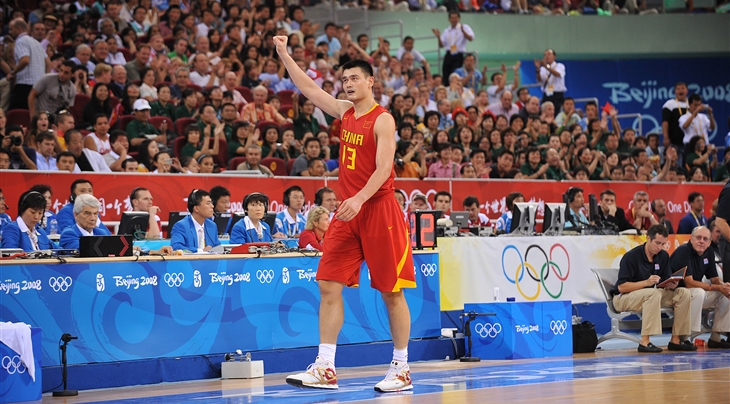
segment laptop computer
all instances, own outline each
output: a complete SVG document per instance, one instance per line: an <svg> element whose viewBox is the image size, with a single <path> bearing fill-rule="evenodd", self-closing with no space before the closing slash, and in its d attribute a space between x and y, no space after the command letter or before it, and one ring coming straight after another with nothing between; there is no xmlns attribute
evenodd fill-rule
<svg viewBox="0 0 730 404"><path fill-rule="evenodd" d="M453 226L459 228L459 229L468 228L469 216L469 212L452 212L449 218L453 221Z"/></svg>
<svg viewBox="0 0 730 404"><path fill-rule="evenodd" d="M111 236L82 236L79 240L79 257L112 257L133 256L133 235L113 235Z"/></svg>

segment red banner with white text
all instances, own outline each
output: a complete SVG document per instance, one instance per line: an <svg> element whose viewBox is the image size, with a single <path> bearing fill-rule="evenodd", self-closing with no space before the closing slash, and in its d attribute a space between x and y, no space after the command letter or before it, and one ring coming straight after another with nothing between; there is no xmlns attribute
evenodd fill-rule
<svg viewBox="0 0 730 404"><path fill-rule="evenodd" d="M79 178L86 178L92 182L95 196L102 201L102 221L119 221L121 212L131 210L129 195L135 187L144 187L150 189L155 202L162 210L161 218L166 221L169 211L182 211L186 209L186 198L193 189L209 189L217 185L226 187L231 193L231 211L242 211L241 204L244 196L253 191L266 193L271 201L270 210L283 211L282 199L284 190L290 186L298 185L304 189L306 199L305 212L313 205L315 191L325 185L337 190L337 179L297 177L253 178L222 174L202 175L124 173L105 174L89 173L78 174L23 171L0 171L0 187L6 198L6 203L9 207L8 214L13 218L17 215L18 196L35 184L46 184L51 186L53 191L51 209L56 213L68 200L71 182ZM651 200L661 198L667 203L667 217L676 227L681 217L689 212L688 193L695 191L702 193L705 199L705 213L709 218L711 204L719 195L723 184L610 182L570 182L507 180L418 180L396 179L396 187L406 192L408 204L416 193L426 194L432 207L435 192L443 190L449 191L453 195L452 210L462 210L462 200L470 195L478 197L482 211L491 219L497 219L505 209L505 196L511 192L522 192L528 201L540 202L538 217L542 216L543 202L562 202L562 194L571 186L583 187L585 196L592 193L598 196L604 189L612 189L617 195L617 204L625 209L629 207L635 192L641 190L647 191Z"/></svg>

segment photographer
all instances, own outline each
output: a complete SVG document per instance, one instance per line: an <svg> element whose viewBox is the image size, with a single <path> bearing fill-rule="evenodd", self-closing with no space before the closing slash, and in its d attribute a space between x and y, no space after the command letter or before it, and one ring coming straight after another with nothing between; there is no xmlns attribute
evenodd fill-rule
<svg viewBox="0 0 730 404"><path fill-rule="evenodd" d="M6 128L6 133L2 140L2 149L10 150L10 169L19 169L38 170L35 162L37 157L35 150L27 146L23 146L24 142L24 132L23 128L17 125L11 125Z"/></svg>

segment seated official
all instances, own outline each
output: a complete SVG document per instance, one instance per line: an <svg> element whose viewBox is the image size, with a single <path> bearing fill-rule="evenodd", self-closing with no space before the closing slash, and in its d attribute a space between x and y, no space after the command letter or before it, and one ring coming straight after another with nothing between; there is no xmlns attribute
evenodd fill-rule
<svg viewBox="0 0 730 404"><path fill-rule="evenodd" d="M730 332L730 283L723 283L717 272L713 250L710 248L711 238L711 231L706 226L699 226L694 228L689 242L680 246L675 250L670 259L670 270L674 272L686 267L685 280L679 284L689 289L691 296L691 332L698 335L701 330L702 309L714 308L714 317L711 336L707 344L708 348L730 348L730 341L721 339L722 333ZM703 282L703 278L710 279L710 284Z"/></svg>
<svg viewBox="0 0 730 404"><path fill-rule="evenodd" d="M608 189L601 192L599 205L600 217L601 222L606 223L611 223L617 226L619 232L631 229L633 229L633 227L626 217L624 210L616 205L616 195L612 190Z"/></svg>
<svg viewBox="0 0 730 404"><path fill-rule="evenodd" d="M299 213L304 205L305 200L305 196L301 187L295 185L288 188L284 191L283 198L283 202L286 207L284 211L277 213L275 225L276 234L274 235L275 238L298 238L305 228L306 220L303 215ZM281 233L281 237L277 235Z"/></svg>
<svg viewBox="0 0 730 404"><path fill-rule="evenodd" d="M5 248L19 248L26 252L58 248L55 244L49 240L46 232L37 226L43 217L46 205L46 199L42 194L36 191L27 191L20 196L18 210L20 214L16 220L2 225L2 238L0 242L0 247Z"/></svg>
<svg viewBox="0 0 730 404"><path fill-rule="evenodd" d="M678 288L678 282L671 282L661 289L655 286L671 276L668 253L663 248L667 241L668 233L662 225L651 225L647 231L647 242L632 249L622 257L617 281L611 292L614 306L617 311L636 311L642 313L641 343L638 347L638 352L663 352L660 348L650 342L650 336L662 334L661 307L674 307L674 317L672 335L668 346L668 350L685 351L692 351L698 348L687 341L680 343L680 336L688 336L690 332L690 292L685 288Z"/></svg>
<svg viewBox="0 0 730 404"><path fill-rule="evenodd" d="M329 212L326 208L320 206L309 211L306 226L299 239L299 248L311 249L315 249L319 251L323 251L323 240L330 223Z"/></svg>
<svg viewBox="0 0 730 404"><path fill-rule="evenodd" d="M74 216L73 210L74 206L74 201L77 196L84 194L88 194L93 195L93 187L91 181L84 179L76 179L71 185L71 195L69 198L70 202L63 207L61 209L56 216L58 224L58 231L60 235L66 228L74 226L76 222ZM109 230L101 221L100 216L97 219L97 227Z"/></svg>
<svg viewBox="0 0 730 404"><path fill-rule="evenodd" d="M161 209L153 204L153 198L150 191L145 188L135 188L130 195L130 202L132 206L132 211L149 212L148 227L146 235L146 239L161 239L161 221L157 213L161 213Z"/></svg>
<svg viewBox="0 0 730 404"><path fill-rule="evenodd" d="M567 190L568 202L568 206L566 206L567 211L567 219L564 226L566 229L575 228L580 228L581 226L590 225L589 221L584 212L584 204L585 202L583 194L583 189L578 187L572 187Z"/></svg>
<svg viewBox="0 0 730 404"><path fill-rule="evenodd" d="M242 244L254 242L272 242L273 238L268 224L262 221L267 211L268 201L268 197L261 193L253 193L245 198L243 208L247 215L236 223L231 230L231 243L238 244Z"/></svg>
<svg viewBox="0 0 730 404"><path fill-rule="evenodd" d="M502 214L496 221L496 230L502 232L506 233L510 233L511 229L512 215L512 211L515 203L519 203L525 201L523 194L518 192L514 192L507 195L505 202L507 209L507 211Z"/></svg>
<svg viewBox="0 0 730 404"><path fill-rule="evenodd" d="M89 194L82 194L75 198L73 210L76 222L75 225L67 228L62 232L59 242L62 248L69 249L79 249L79 238L83 236L107 236L112 234L105 228L96 227L96 225L101 205L98 199Z"/></svg>
<svg viewBox="0 0 730 404"><path fill-rule="evenodd" d="M175 250L185 250L193 252L199 252L208 251L214 247L220 245L216 223L211 219L214 215L214 209L210 195L207 191L195 189L188 197L188 211L192 214L177 222L173 227L171 233L171 247Z"/></svg>

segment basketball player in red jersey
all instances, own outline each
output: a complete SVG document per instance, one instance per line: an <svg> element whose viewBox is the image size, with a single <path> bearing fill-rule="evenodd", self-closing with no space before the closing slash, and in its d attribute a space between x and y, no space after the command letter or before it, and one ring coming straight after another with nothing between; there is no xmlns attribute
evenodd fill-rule
<svg viewBox="0 0 730 404"><path fill-rule="evenodd" d="M318 87L306 73L299 68L287 51L287 36L278 36L273 38L278 52L294 83L307 98L329 115L341 118L339 188L344 200L337 210L334 219L325 235L323 245L324 249L317 273L317 279L321 297L319 319L320 341L318 358L305 372L286 377L287 383L300 387L332 389L338 388L334 362L337 338L344 321L343 287L358 287L361 262L367 262L371 277L371 286L380 291L388 311L392 338L394 343L393 359L385 379L375 385L375 391L390 392L413 389L407 359L407 348L410 331L410 314L402 289L416 287L413 261L406 224L394 194L394 176L393 162L396 147L394 118L382 107L375 102L372 91L374 80L372 67L366 62L355 59L342 66L342 84L348 100L337 100Z"/></svg>

